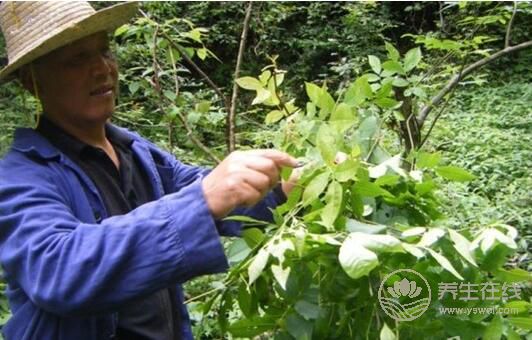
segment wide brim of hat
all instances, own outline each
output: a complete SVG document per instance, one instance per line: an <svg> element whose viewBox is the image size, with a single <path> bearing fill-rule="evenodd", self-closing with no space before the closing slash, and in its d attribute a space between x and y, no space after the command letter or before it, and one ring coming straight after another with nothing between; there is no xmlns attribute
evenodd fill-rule
<svg viewBox="0 0 532 340"><path fill-rule="evenodd" d="M110 31L115 29L128 22L137 12L137 2L124 2L101 10L76 23L64 30L50 37L37 46L32 48L24 53L20 58L10 63L0 71L0 84L14 79L14 71L27 64L61 47L98 32L105 31Z"/></svg>

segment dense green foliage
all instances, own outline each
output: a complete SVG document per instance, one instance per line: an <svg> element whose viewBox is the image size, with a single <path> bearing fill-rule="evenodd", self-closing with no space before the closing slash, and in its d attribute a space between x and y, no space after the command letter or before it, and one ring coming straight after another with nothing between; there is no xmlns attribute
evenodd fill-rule
<svg viewBox="0 0 532 340"><path fill-rule="evenodd" d="M232 268L228 275L197 279L187 285L195 334L203 338L273 336L280 339L297 338L428 338L441 339L458 335L465 339L514 339L530 331L530 288L522 293L518 315L441 316L437 307L505 306L503 301L460 302L435 300L423 317L410 322L395 322L382 312L375 295L384 276L396 269L411 268L425 275L434 293L440 282L503 283L530 281L531 188L532 54L529 49L500 58L462 80L449 102L437 106L418 135L411 135L407 119L421 109L449 78L469 64L501 49L512 10L511 3L299 3L267 2L254 4L243 64L240 71L236 127L238 148L277 147L307 161L300 183L285 205L277 208L273 225L248 220L243 239L229 240L227 249ZM121 64L120 102L114 119L117 124L136 130L190 164L214 165L190 138L191 131L217 158L226 154L226 102L186 60L188 55L216 84L226 98L230 94L246 3L193 2L189 3L144 3L141 7L145 14L115 32L116 52ZM14 84L0 87L0 154L7 150L15 126L33 126L37 102ZM517 5L511 41L514 45L532 37L532 10L529 3ZM421 150L416 149L440 109L442 114ZM341 165L334 162L338 150L349 156Z"/></svg>

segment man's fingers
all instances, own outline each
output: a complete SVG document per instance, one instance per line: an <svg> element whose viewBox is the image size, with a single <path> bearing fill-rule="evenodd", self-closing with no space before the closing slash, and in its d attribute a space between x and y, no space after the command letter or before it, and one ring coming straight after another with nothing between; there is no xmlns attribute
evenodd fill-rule
<svg viewBox="0 0 532 340"><path fill-rule="evenodd" d="M247 206L252 206L259 202L266 193L258 188L258 183L260 177L252 176L254 177L246 177L241 185L241 204ZM259 174L267 179L262 178L262 180L268 180L265 175Z"/></svg>
<svg viewBox="0 0 532 340"><path fill-rule="evenodd" d="M243 180L248 184L257 190L262 193L266 193L277 183L277 179L272 179L267 175L261 172L252 170L253 169L249 169L243 174Z"/></svg>
<svg viewBox="0 0 532 340"><path fill-rule="evenodd" d="M267 175L270 179L271 183L270 187L272 187L276 184L279 179L279 169L276 163L272 160L268 158L264 157L258 157L254 156L245 161L248 168Z"/></svg>
<svg viewBox="0 0 532 340"><path fill-rule="evenodd" d="M296 159L284 152L278 150L270 149L259 149L250 151L250 153L259 156L268 158L272 160L276 163L278 167L284 166L289 167L296 167L298 163Z"/></svg>

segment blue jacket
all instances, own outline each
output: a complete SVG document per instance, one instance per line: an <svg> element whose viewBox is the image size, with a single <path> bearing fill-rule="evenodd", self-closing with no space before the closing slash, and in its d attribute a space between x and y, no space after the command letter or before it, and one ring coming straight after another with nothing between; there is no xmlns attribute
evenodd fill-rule
<svg viewBox="0 0 532 340"><path fill-rule="evenodd" d="M150 178L157 200L143 205L127 214L108 218L102 200L95 186L82 170L31 128L17 130L12 148L0 163L0 260L8 286L7 295L13 316L1 331L7 340L37 339L42 340L52 339L56 340L110 339L114 333L118 320L117 308L135 298L178 284L176 297L180 311L183 339L192 339L190 323L179 284L200 275L223 272L228 266L219 235L239 235L240 223L215 221L208 210L201 187L201 179L209 170L185 165L139 136L117 127L111 126L116 132L130 135L133 140L132 149ZM276 206L281 198L272 193L252 209L236 209L233 214L243 214L260 219L271 220L271 211L267 208Z"/></svg>

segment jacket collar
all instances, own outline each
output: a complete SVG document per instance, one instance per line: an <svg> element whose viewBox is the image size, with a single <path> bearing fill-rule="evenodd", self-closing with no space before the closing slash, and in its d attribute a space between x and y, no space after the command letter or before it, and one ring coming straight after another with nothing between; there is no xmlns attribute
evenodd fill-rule
<svg viewBox="0 0 532 340"><path fill-rule="evenodd" d="M40 158L44 160L50 160L61 155L60 151L38 132L33 129L27 128L18 128L15 132L12 148L17 151ZM108 134L117 140L126 143L131 143L139 139L137 136L123 128L118 127L112 124L107 124L106 128Z"/></svg>

